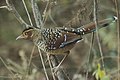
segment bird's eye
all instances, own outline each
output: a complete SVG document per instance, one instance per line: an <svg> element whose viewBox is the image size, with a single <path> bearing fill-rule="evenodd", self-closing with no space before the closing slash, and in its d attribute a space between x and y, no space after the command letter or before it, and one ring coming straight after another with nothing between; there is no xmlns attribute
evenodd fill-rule
<svg viewBox="0 0 120 80"><path fill-rule="evenodd" d="M25 32L25 35L29 34L27 33L29 32Z"/></svg>
<svg viewBox="0 0 120 80"><path fill-rule="evenodd" d="M32 34L32 32L30 31L26 31L28 32L24 32L24 36L29 36L29 38Z"/></svg>

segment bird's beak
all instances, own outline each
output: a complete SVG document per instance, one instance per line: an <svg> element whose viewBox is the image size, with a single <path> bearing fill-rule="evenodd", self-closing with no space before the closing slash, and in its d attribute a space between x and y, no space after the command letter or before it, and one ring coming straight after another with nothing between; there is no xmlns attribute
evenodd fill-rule
<svg viewBox="0 0 120 80"><path fill-rule="evenodd" d="M23 39L24 37L25 36L21 35L17 37L16 40Z"/></svg>

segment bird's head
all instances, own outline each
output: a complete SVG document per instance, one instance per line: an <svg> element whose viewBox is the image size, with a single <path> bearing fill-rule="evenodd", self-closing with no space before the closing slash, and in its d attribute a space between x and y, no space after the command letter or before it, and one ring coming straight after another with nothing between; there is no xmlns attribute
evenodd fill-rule
<svg viewBox="0 0 120 80"><path fill-rule="evenodd" d="M33 40L35 36L37 33L35 29L31 27L28 28L24 30L23 30L22 34L17 37L16 40L20 39Z"/></svg>

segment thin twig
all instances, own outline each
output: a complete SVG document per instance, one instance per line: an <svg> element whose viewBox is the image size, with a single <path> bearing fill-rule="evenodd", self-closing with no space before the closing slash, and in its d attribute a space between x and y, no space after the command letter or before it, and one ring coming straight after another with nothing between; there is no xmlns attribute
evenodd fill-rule
<svg viewBox="0 0 120 80"><path fill-rule="evenodd" d="M27 70L26 69L27 77L29 72L29 71L32 59L34 53L35 47L35 45L34 45L31 52L30 58L28 63ZM34 64L33 63L33 65L34 65Z"/></svg>
<svg viewBox="0 0 120 80"><path fill-rule="evenodd" d="M32 57L34 53L35 48L35 44L32 49L32 50L29 61L28 66L29 68L32 60Z"/></svg>
<svg viewBox="0 0 120 80"><path fill-rule="evenodd" d="M54 24L55 26L59 26L57 24L51 15L51 9L49 9L49 14L48 12L49 17Z"/></svg>
<svg viewBox="0 0 120 80"><path fill-rule="evenodd" d="M66 23L65 23L63 27L74 27L74 28L82 26L90 21L90 16L93 11L92 7L91 3L92 5L92 0L88 0L90 1L86 1L85 3L81 3L84 4L80 6L82 6L78 11L77 15L70 20Z"/></svg>
<svg viewBox="0 0 120 80"><path fill-rule="evenodd" d="M112 58L117 59L115 58L120 59L120 57L114 56L104 56L103 59L107 59L111 58L114 59ZM103 58L99 58L93 61L95 62L92 63L99 63L102 59Z"/></svg>
<svg viewBox="0 0 120 80"><path fill-rule="evenodd" d="M3 80L5 79L9 79L8 80L14 77L6 76L0 76L0 79L3 78ZM17 80L17 76L16 78L15 76L13 80Z"/></svg>
<svg viewBox="0 0 120 80"><path fill-rule="evenodd" d="M44 61L43 60L42 54L38 46L39 55L41 59L42 64L45 74L47 80L49 80L48 75L46 70Z"/></svg>
<svg viewBox="0 0 120 80"><path fill-rule="evenodd" d="M32 27L33 25L30 15L26 6L26 4L24 0L22 0L24 6L28 17L29 21L31 25Z"/></svg>
<svg viewBox="0 0 120 80"><path fill-rule="evenodd" d="M46 20L45 19L46 14L50 3L48 0L47 3L43 12L43 16L42 14L43 19L43 23L45 23Z"/></svg>
<svg viewBox="0 0 120 80"><path fill-rule="evenodd" d="M30 26L31 25L29 25L25 22L17 11L12 3L12 1L10 0L6 0L6 5L7 3L6 9L7 9L11 12L13 13L16 18L21 24L27 28Z"/></svg>
<svg viewBox="0 0 120 80"><path fill-rule="evenodd" d="M103 54L100 42L98 31L98 27L99 23L98 25L98 21L97 17L98 19L97 15L98 16L97 14L98 10L97 12L98 6L98 1L96 0L94 0L94 20L96 28L96 34L98 45L100 52L100 53L102 60L102 66L105 71L104 63Z"/></svg>
<svg viewBox="0 0 120 80"><path fill-rule="evenodd" d="M25 2L26 1L22 0L25 10L27 14L28 18L29 21L31 26L33 26L33 24L29 13ZM32 50L29 61L27 71L26 70L27 74L28 76L29 69L31 64L33 53L34 53L35 45L34 45L32 49Z"/></svg>
<svg viewBox="0 0 120 80"><path fill-rule="evenodd" d="M44 24L43 25L43 20L40 13L36 2L34 1L36 0L31 0L32 8L35 20L37 27L41 29L43 28ZM45 67L42 57L42 54L40 53L40 58L41 56L42 63L45 73L46 77L47 77L47 73ZM61 75L57 75L57 76L59 80L63 80L65 79L64 78L60 76L62 75L63 76L62 72L61 74L60 72ZM55 64L56 66L56 58L55 61L51 61L53 65ZM48 5L46 5L46 10L48 7ZM40 52L40 50L38 51ZM48 3L49 5L49 2ZM45 18L46 20L46 17ZM47 78L47 79L48 79L49 78ZM62 78L63 78L63 79L62 79Z"/></svg>
<svg viewBox="0 0 120 80"><path fill-rule="evenodd" d="M2 58L1 56L0 59L9 72L14 76L14 73L8 68L6 64ZM11 76L12 80L14 80L13 77L12 78Z"/></svg>
<svg viewBox="0 0 120 80"><path fill-rule="evenodd" d="M53 79L54 80L56 80L53 70L52 64L51 61L49 54L47 54L47 58L51 71Z"/></svg>
<svg viewBox="0 0 120 80"><path fill-rule="evenodd" d="M120 22L119 18L120 20L119 11L119 6L120 8L118 0L114 0L115 2L116 16L117 14L118 19L116 25L117 23L117 40L118 38L117 44L118 48L117 46L118 56L117 54L118 58L118 64L117 62L118 66L118 80L120 80L119 78L120 72L119 73L120 65L120 57L119 59L120 55Z"/></svg>
<svg viewBox="0 0 120 80"><path fill-rule="evenodd" d="M36 2L34 1L36 0L31 0L32 8L33 13L37 27L41 29L43 27L43 23L41 15Z"/></svg>
<svg viewBox="0 0 120 80"><path fill-rule="evenodd" d="M65 78L66 74L64 77L64 70L63 72L60 68L56 73L56 75L58 79L59 80L65 80ZM56 67L59 63L57 57L55 55L51 55L51 61L53 65L53 67ZM67 78L68 78L68 77L67 76Z"/></svg>
<svg viewBox="0 0 120 80"><path fill-rule="evenodd" d="M88 56L87 60L88 58L87 65L88 69L89 69L90 57L92 50L93 43L94 39L94 32L93 32L91 37L91 41L90 44L91 42L90 47ZM86 80L87 80L88 76L88 72L89 72L87 69L86 76Z"/></svg>
<svg viewBox="0 0 120 80"><path fill-rule="evenodd" d="M37 27L41 29L43 27L43 23L39 10L36 2L34 1L36 0L31 0L32 8L35 20ZM41 54L40 56L41 58L42 63L44 71L45 71L46 78L48 79L47 73L46 70L45 65L43 61L42 56L41 52L40 54ZM49 61L49 64L52 71L51 63ZM55 77L53 73L52 75L54 80L55 80ZM48 8L48 6L45 7ZM39 49L39 53L40 51ZM45 10L46 10L46 9L45 8Z"/></svg>
<svg viewBox="0 0 120 80"><path fill-rule="evenodd" d="M48 13L47 10L49 6L50 2L48 1L45 8L43 12L43 17L42 15L43 19L43 26L44 26L46 22L48 17Z"/></svg>
<svg viewBox="0 0 120 80"><path fill-rule="evenodd" d="M51 20L55 25L56 27L57 25L57 24L53 19L51 15L51 8L50 1L48 1L44 10L43 15L43 26L44 26L48 17L48 15ZM47 10L48 10L48 11L47 12Z"/></svg>

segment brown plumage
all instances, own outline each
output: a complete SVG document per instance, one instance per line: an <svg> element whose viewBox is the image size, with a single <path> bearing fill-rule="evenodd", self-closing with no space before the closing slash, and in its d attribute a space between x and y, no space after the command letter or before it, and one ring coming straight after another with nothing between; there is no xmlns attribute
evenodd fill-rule
<svg viewBox="0 0 120 80"><path fill-rule="evenodd" d="M94 22L90 23L81 27L76 29L72 28L46 28L40 29L42 30L33 27L33 28L31 27L27 29L25 29L22 33L17 39L22 39L20 38L33 41L35 45L39 47L42 50L47 53L56 55L57 54L62 54L67 53L74 47L75 43L81 40L82 40L82 36L89 33L94 32L96 29ZM98 28L106 27L107 26L112 22L116 20L116 17L112 17L114 18L110 18L102 20L98 22L99 24Z"/></svg>

